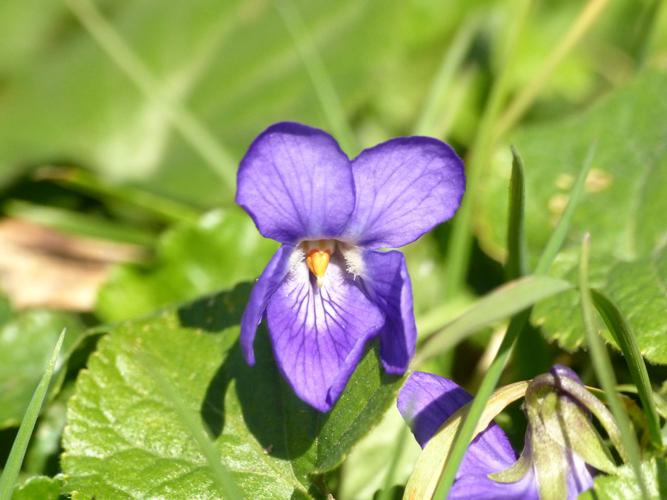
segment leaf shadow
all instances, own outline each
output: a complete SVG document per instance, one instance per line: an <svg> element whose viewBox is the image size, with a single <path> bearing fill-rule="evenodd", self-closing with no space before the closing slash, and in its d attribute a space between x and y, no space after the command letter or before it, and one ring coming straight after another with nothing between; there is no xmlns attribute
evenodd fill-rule
<svg viewBox="0 0 667 500"><path fill-rule="evenodd" d="M311 408L296 397L277 369L266 329L260 325L255 342L255 365L251 367L245 362L238 339L224 354L220 366L211 379L200 407L201 418L213 438L217 439L224 433L227 414L240 411L246 426L268 455L283 459L293 460L305 454L312 446L323 424L325 416ZM210 334L236 335L238 326L251 288L251 284L243 283L228 291L224 291L204 298L179 308L177 316L182 327L199 329ZM230 397L228 392L232 386L236 397Z"/></svg>

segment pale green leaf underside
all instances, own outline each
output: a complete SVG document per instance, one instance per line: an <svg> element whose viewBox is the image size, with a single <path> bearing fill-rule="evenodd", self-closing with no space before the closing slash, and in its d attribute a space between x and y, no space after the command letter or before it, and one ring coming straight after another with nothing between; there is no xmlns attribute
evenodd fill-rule
<svg viewBox="0 0 667 500"><path fill-rule="evenodd" d="M401 380L383 375L374 351L370 351L359 366L342 398L330 414L322 415L311 409L295 397L276 369L265 330L260 329L256 343L256 366L251 368L243 361L237 340L239 319L250 287L242 284L231 292L224 292L143 320L125 323L113 328L102 338L85 371L78 378L75 394L69 404L62 465L67 480L66 489L102 498L111 496L189 498L215 498L217 494L206 461L142 364L142 360L154 359L158 370L166 376L185 405L198 415L214 440L224 466L231 472L236 482L249 498L321 497L323 493L313 483L312 474L336 467L354 443L374 425L394 399ZM149 358L141 355L142 350L150 354Z"/></svg>
<svg viewBox="0 0 667 500"><path fill-rule="evenodd" d="M597 142L595 160L586 183L586 191L575 213L566 244L552 269L553 275L575 278L579 244L584 233L591 232L591 285L600 288L614 300L629 321L643 355L651 362L667 363L667 326L663 321L667 303L667 219L667 120L667 75L650 70L602 100L594 107L578 116L556 123L527 129L514 139L524 158L526 169L526 232L528 246L533 258L539 255L567 201L567 194L591 144ZM509 156L500 155L492 166L491 175L486 176L478 223L479 234L486 249L502 257L506 222L506 178L509 166ZM547 338L556 340L567 349L577 349L584 339L577 292L566 292L537 306L532 318L542 325Z"/></svg>

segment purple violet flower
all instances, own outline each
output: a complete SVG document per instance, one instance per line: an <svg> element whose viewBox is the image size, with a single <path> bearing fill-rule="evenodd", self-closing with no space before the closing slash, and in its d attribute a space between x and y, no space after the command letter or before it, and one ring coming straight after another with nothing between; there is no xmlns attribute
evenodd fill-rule
<svg viewBox="0 0 667 500"><path fill-rule="evenodd" d="M265 315L277 365L298 396L316 409L326 413L333 406L362 356L368 340L379 336L381 361L385 370L393 374L403 374L415 350L416 334L410 281L403 254L397 251L382 252L377 249L400 247L417 239L435 226L452 217L459 206L465 187L463 163L450 146L436 139L424 137L396 138L366 150L350 161L334 139L324 131L296 123L284 122L272 125L254 140L240 164L236 200L251 216L261 234L282 244L255 284L241 322L241 344L247 363L254 365L253 343L257 327Z"/></svg>
<svg viewBox="0 0 667 500"><path fill-rule="evenodd" d="M558 381L567 377L585 391L575 372L557 364L549 373L551 388L542 383L533 387L536 392L542 390L547 395L546 400L553 399L548 406L555 410L550 413L540 408L528 408L528 425L524 449L519 459L504 432L497 424L492 423L472 441L462 461L449 494L449 499L512 500L538 500L542 497L574 499L593 485L593 477L587 461L604 470L613 470L613 464L598 445L601 441L591 426L587 413L569 393L558 390ZM423 447L453 413L472 400L472 396L451 380L423 372L413 372L405 383L398 396L398 409L410 426L417 441ZM578 442L568 442L569 433L575 433ZM572 426L570 430L562 430L563 425ZM558 404L552 405L554 399Z"/></svg>

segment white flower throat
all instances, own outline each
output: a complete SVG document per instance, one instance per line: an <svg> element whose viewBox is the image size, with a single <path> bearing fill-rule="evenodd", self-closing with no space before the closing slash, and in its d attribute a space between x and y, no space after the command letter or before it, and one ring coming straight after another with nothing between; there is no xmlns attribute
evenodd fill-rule
<svg viewBox="0 0 667 500"><path fill-rule="evenodd" d="M297 259L302 262L304 258L308 268L316 280L318 287L321 287L325 282L327 270L332 259L337 252L341 254L345 262L346 271L355 278L363 273L363 262L361 252L359 248L350 244L336 240L330 239L320 239L318 240L307 240L300 243L298 247L299 258Z"/></svg>

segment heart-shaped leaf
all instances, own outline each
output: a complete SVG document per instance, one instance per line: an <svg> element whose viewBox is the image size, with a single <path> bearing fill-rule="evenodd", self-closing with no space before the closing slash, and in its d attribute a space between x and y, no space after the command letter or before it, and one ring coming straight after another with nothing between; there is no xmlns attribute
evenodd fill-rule
<svg viewBox="0 0 667 500"><path fill-rule="evenodd" d="M124 494L141 497L165 497L210 498L218 495L206 459L179 420L172 404L151 375L157 370L164 375L185 406L196 415L210 435L225 467L248 498L322 497L325 493L313 476L338 466L353 444L374 426L393 400L402 380L383 374L374 348L370 350L361 362L338 403L329 414L321 414L297 399L276 368L266 332L261 328L256 343L256 366L250 367L244 362L237 342L239 321L250 286L242 284L230 292L225 292L179 307L171 308L143 320L123 323L110 329L100 341L85 370L79 375L74 395L69 402L62 465L67 481L66 489L101 498ZM148 359L152 364L149 370L145 365Z"/></svg>
<svg viewBox="0 0 667 500"><path fill-rule="evenodd" d="M612 298L627 318L643 355L654 363L667 363L667 325L664 321L664 312L667 308L667 159L667 121L663 118L667 112L667 74L655 71L648 71L580 115L558 122L530 128L518 134L514 141L523 155L526 169L526 237L533 259L539 255L566 204L569 190L591 144L597 143L595 158L586 182L586 191L575 212L566 244L552 268L553 274L576 281L579 246L584 232L591 232L590 286L601 289ZM500 257L504 255L504 238L506 223L506 181L510 165L509 153L498 157L486 178L480 207L479 234L486 249ZM582 344L584 331L581 319L578 294L574 291L564 293L537 305L532 319L542 326L547 338L557 340L566 349L576 349Z"/></svg>

